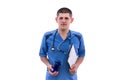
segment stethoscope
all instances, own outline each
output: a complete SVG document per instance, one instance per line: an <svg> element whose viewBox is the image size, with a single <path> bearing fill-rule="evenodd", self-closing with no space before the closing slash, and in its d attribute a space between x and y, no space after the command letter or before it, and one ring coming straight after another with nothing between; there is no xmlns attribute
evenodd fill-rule
<svg viewBox="0 0 120 80"><path fill-rule="evenodd" d="M53 38L51 50L54 51L55 51L55 49L54 44L56 35L58 31L59 30L56 30L53 36ZM60 47L63 43L65 41L61 42L57 47L57 50L64 52L64 51L61 50ZM70 47L72 43L71 42L71 31L69 30L70 35L68 39L69 39L69 47Z"/></svg>

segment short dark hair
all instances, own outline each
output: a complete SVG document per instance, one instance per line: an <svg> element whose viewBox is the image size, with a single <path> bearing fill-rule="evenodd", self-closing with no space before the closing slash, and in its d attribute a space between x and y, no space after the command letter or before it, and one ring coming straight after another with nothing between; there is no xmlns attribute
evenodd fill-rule
<svg viewBox="0 0 120 80"><path fill-rule="evenodd" d="M60 13L69 13L71 18L72 16L72 12L69 8L65 7L60 8L57 12L57 17L59 14Z"/></svg>

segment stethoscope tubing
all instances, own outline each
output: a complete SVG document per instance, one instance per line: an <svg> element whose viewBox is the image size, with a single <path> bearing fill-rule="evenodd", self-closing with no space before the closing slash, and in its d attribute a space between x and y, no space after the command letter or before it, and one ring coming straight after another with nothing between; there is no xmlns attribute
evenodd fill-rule
<svg viewBox="0 0 120 80"><path fill-rule="evenodd" d="M56 35L58 31L59 30L56 30L53 36L52 46L51 50L54 51L55 49L54 44ZM57 46L57 50L61 51L63 50L60 50L60 46L64 43L64 41L62 42ZM71 45L71 38L70 38L69 37L70 42L69 40L69 49ZM71 31L70 32L70 37L71 37Z"/></svg>

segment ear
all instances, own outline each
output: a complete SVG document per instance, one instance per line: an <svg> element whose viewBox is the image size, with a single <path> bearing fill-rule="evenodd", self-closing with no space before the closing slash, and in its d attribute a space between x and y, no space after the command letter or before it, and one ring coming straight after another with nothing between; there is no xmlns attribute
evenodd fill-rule
<svg viewBox="0 0 120 80"><path fill-rule="evenodd" d="M71 24L74 20L74 18L71 18Z"/></svg>
<svg viewBox="0 0 120 80"><path fill-rule="evenodd" d="M57 18L59 17L56 17L55 20L57 23Z"/></svg>

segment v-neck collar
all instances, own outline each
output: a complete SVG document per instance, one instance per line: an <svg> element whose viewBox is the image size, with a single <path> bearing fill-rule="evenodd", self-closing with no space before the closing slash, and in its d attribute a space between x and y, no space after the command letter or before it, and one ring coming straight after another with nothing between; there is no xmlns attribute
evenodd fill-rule
<svg viewBox="0 0 120 80"><path fill-rule="evenodd" d="M71 36L70 30L69 33L67 35L66 39L64 40L63 39L58 32L57 30L56 36L56 40L62 42L60 41L65 41L67 39L71 37L70 34Z"/></svg>

